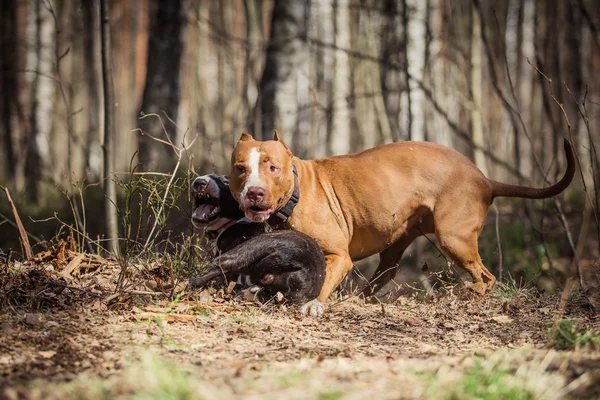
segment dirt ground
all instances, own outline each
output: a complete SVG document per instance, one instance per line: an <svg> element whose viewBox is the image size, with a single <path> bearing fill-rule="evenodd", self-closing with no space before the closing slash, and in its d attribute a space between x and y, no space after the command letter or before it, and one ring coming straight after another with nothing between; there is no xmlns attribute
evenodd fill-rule
<svg viewBox="0 0 600 400"><path fill-rule="evenodd" d="M555 351L547 332L560 308L566 317L590 329L599 329L600 320L572 294L561 304L560 293L548 294L501 285L486 297L474 295L464 288L425 299L405 295L388 304L372 304L356 296L330 302L322 319L302 317L294 307L262 304L205 293L172 301L139 290L113 295L101 288L114 282L117 266L97 266L89 255L88 269L67 274L42 262L31 265L4 265L0 290L0 398L16 399L77 398L267 398L362 399L368 396L379 399L423 398L600 398L600 354L595 350ZM72 255L65 260L67 266L78 256Z"/></svg>

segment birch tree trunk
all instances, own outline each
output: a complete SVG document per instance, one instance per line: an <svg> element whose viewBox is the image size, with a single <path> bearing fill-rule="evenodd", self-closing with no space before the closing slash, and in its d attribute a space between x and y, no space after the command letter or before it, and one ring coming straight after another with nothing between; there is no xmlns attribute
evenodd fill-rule
<svg viewBox="0 0 600 400"><path fill-rule="evenodd" d="M432 91L436 96L436 100L452 119L456 121L456 102L453 98L453 91L451 86L447 84L446 77L450 68L448 60L445 54L447 37L446 26L443 9L440 0L430 0L430 21L432 38L429 45L429 53L431 56L431 75L430 80L432 87ZM431 127L430 136L432 141L451 147L452 147L452 133L445 118L439 113L434 111L432 120L430 121Z"/></svg>
<svg viewBox="0 0 600 400"><path fill-rule="evenodd" d="M406 17L407 41L406 48L407 60L407 69L409 76L409 92L410 98L408 104L410 116L409 115L408 129L410 133L409 140L421 141L425 139L425 124L424 115L425 99L423 91L418 86L424 82L425 65L426 27L427 2L422 0L404 0L404 11L407 15Z"/></svg>
<svg viewBox="0 0 600 400"><path fill-rule="evenodd" d="M482 50L481 21L480 16L474 4L472 7L472 15L473 19L472 26L471 49L471 71L470 80L473 102L471 112L472 131L473 143L477 146L474 150L475 165L488 177L488 174L485 155L482 149L484 145L483 119L481 110L482 102Z"/></svg>
<svg viewBox="0 0 600 400"><path fill-rule="evenodd" d="M337 0L335 4L335 45L336 49L335 58L335 74L333 78L332 95L332 118L330 142L330 153L334 155L341 154L347 154L350 149L351 128L350 123L350 116L348 108L348 101L351 91L350 69L349 56L347 51L350 47L350 23L349 0Z"/></svg>
<svg viewBox="0 0 600 400"><path fill-rule="evenodd" d="M315 99L317 106L312 108L310 139L307 150L311 158L321 158L327 156L329 151L327 144L331 129L331 119L333 80L335 73L335 25L335 17L333 4L332 0L319 0L311 5L310 37L324 38L331 46L316 45L312 50L312 73L316 88Z"/></svg>

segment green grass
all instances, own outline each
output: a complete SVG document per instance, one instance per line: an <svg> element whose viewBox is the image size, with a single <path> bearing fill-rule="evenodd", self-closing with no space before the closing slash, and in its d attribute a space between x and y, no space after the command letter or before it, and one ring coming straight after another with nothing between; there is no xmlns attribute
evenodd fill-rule
<svg viewBox="0 0 600 400"><path fill-rule="evenodd" d="M139 361L131 363L117 379L110 380L90 379L80 378L73 382L62 387L63 397L81 399L114 399L112 398L171 400L204 399L207 395L202 383L193 378L191 373L184 366L175 364L149 352L142 355Z"/></svg>
<svg viewBox="0 0 600 400"><path fill-rule="evenodd" d="M338 390L326 390L319 393L317 398L319 399L317 400L338 400L342 398L343 397L343 393Z"/></svg>
<svg viewBox="0 0 600 400"><path fill-rule="evenodd" d="M576 350L585 349L600 350L600 332L592 329L585 329L579 326L575 321L567 319L563 319L558 321L557 321L548 329L548 333L552 346L558 350Z"/></svg>
<svg viewBox="0 0 600 400"><path fill-rule="evenodd" d="M301 383L308 379L309 375L306 371L299 371L293 368L292 369L283 374L280 375L274 378L274 381L279 388L285 388L296 387L301 386Z"/></svg>
<svg viewBox="0 0 600 400"><path fill-rule="evenodd" d="M462 369L443 365L436 373L428 376L427 392L431 398L437 399L458 400L468 399L497 400L563 399L568 391L564 389L566 383L564 377L554 371L549 370L544 362L535 362L527 361L531 355L527 349L510 351L500 350L488 356L478 356Z"/></svg>
<svg viewBox="0 0 600 400"><path fill-rule="evenodd" d="M462 381L456 386L455 390L450 393L447 398L451 400L468 399L497 400L527 400L535 398L535 394L525 387L525 381L514 381L512 372L501 365L495 365L490 369L485 368L479 361L473 367L465 372Z"/></svg>
<svg viewBox="0 0 600 400"><path fill-rule="evenodd" d="M516 281L513 277L509 275L508 277L504 278L502 282L497 282L491 291L492 295L498 298L516 298L524 296L531 292L533 290L529 285L525 283Z"/></svg>

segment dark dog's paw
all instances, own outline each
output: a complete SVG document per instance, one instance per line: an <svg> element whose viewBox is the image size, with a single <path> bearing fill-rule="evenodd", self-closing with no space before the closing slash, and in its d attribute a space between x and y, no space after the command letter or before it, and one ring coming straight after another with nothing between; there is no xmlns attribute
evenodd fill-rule
<svg viewBox="0 0 600 400"><path fill-rule="evenodd" d="M194 277L189 280L187 288L189 290L202 288L206 286L209 280L208 280L201 276L197 277Z"/></svg>

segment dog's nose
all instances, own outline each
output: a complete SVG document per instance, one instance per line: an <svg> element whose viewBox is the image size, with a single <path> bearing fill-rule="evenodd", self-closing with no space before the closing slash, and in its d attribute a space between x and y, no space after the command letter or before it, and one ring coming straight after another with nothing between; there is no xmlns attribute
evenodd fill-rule
<svg viewBox="0 0 600 400"><path fill-rule="evenodd" d="M261 187L253 186L254 187L249 187L246 195L248 199L255 203L257 203L261 202L264 198L265 194L265 190Z"/></svg>
<svg viewBox="0 0 600 400"><path fill-rule="evenodd" d="M208 179L202 177L198 177L193 181L192 186L192 191L196 192L202 190L206 188L208 184Z"/></svg>

